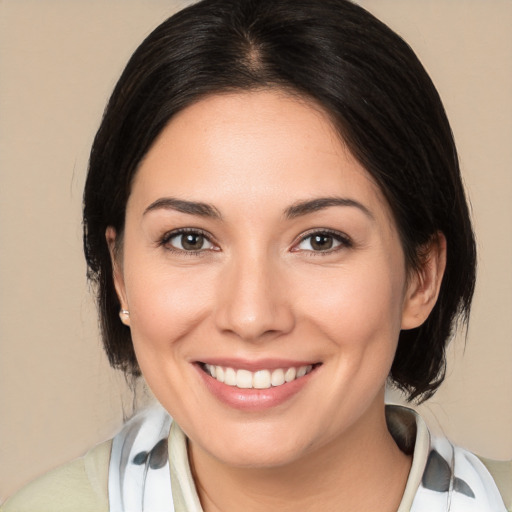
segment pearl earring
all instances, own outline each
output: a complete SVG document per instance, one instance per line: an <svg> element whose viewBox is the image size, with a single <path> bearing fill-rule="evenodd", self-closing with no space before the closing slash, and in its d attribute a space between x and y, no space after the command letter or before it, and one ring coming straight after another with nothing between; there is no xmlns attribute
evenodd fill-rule
<svg viewBox="0 0 512 512"><path fill-rule="evenodd" d="M121 309L119 313L119 316L122 323L128 326L129 325L130 315L129 310L123 309Z"/></svg>

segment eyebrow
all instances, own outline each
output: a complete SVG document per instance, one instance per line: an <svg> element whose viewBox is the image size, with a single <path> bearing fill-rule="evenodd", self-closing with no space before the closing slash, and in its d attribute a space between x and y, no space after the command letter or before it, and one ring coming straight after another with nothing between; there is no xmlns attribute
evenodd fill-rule
<svg viewBox="0 0 512 512"><path fill-rule="evenodd" d="M144 211L144 215L151 211L162 209L174 210L183 213L204 217L208 217L216 219L221 219L222 217L219 211L212 205L206 203L190 201L169 197L167 197L158 199L148 206Z"/></svg>
<svg viewBox="0 0 512 512"><path fill-rule="evenodd" d="M333 206L354 207L360 210L368 217L372 220L374 220L374 216L368 208L359 202L353 199L338 197L326 197L324 198L317 198L310 200L301 201L294 204L287 208L284 213L286 218L291 219L319 211Z"/></svg>
<svg viewBox="0 0 512 512"><path fill-rule="evenodd" d="M333 206L354 207L360 210L373 221L374 217L369 209L359 202L352 199L337 197L326 197L309 200L300 201L292 205L285 210L284 214L286 219L291 219L319 211ZM144 210L144 215L149 212L160 209L168 209L192 215L217 219L222 219L222 215L216 207L207 203L190 201L169 197L165 197L155 201Z"/></svg>

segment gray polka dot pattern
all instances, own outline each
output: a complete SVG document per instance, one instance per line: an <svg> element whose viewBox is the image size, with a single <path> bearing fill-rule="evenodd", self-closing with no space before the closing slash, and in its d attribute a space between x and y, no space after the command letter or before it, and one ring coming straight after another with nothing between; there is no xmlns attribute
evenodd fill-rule
<svg viewBox="0 0 512 512"><path fill-rule="evenodd" d="M109 472L109 494L110 512L174 512L167 445L172 419L160 406L141 413L130 420L113 440ZM416 492L410 512L507 512L495 483L485 467L477 457L465 450L454 446L445 438L438 438L428 433L429 442L428 453L420 484ZM424 425L421 419L410 409L396 406L386 406L386 412L388 427L397 444L404 453L414 454L419 422Z"/></svg>

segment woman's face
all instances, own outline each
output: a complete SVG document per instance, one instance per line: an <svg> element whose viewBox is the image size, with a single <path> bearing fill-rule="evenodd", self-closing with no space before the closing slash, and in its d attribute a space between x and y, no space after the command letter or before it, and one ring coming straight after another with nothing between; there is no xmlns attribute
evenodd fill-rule
<svg viewBox="0 0 512 512"><path fill-rule="evenodd" d="M116 285L123 308L130 310L129 323L139 365L152 391L188 435L193 445L226 463L243 466L272 466L294 461L376 423L375 418L383 414L383 388L392 363L401 326L410 327L416 322L410 281L406 281L404 257L396 227L382 193L344 145L321 109L275 90L210 96L181 112L165 128L139 167L127 206L123 248L116 266ZM115 234L111 229L106 233L111 245Z"/></svg>

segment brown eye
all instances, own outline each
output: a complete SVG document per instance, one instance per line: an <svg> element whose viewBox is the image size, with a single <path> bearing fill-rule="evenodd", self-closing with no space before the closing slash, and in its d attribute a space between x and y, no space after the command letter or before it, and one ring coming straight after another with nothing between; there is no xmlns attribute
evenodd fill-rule
<svg viewBox="0 0 512 512"><path fill-rule="evenodd" d="M181 237L181 244L184 250L199 250L203 248L204 240L204 236L196 234L182 234Z"/></svg>
<svg viewBox="0 0 512 512"><path fill-rule="evenodd" d="M333 237L331 235L321 234L311 236L311 240L310 243L313 250L319 251L328 250L332 248L334 243Z"/></svg>
<svg viewBox="0 0 512 512"><path fill-rule="evenodd" d="M345 247L350 247L351 245L350 239L341 233L326 231L321 231L312 233L303 237L299 244L292 250L296 251L317 252L330 252Z"/></svg>
<svg viewBox="0 0 512 512"><path fill-rule="evenodd" d="M173 249L189 252L194 252L212 249L215 246L210 242L206 236L199 232L182 232L180 233L176 233L169 237L168 238L166 243Z"/></svg>

